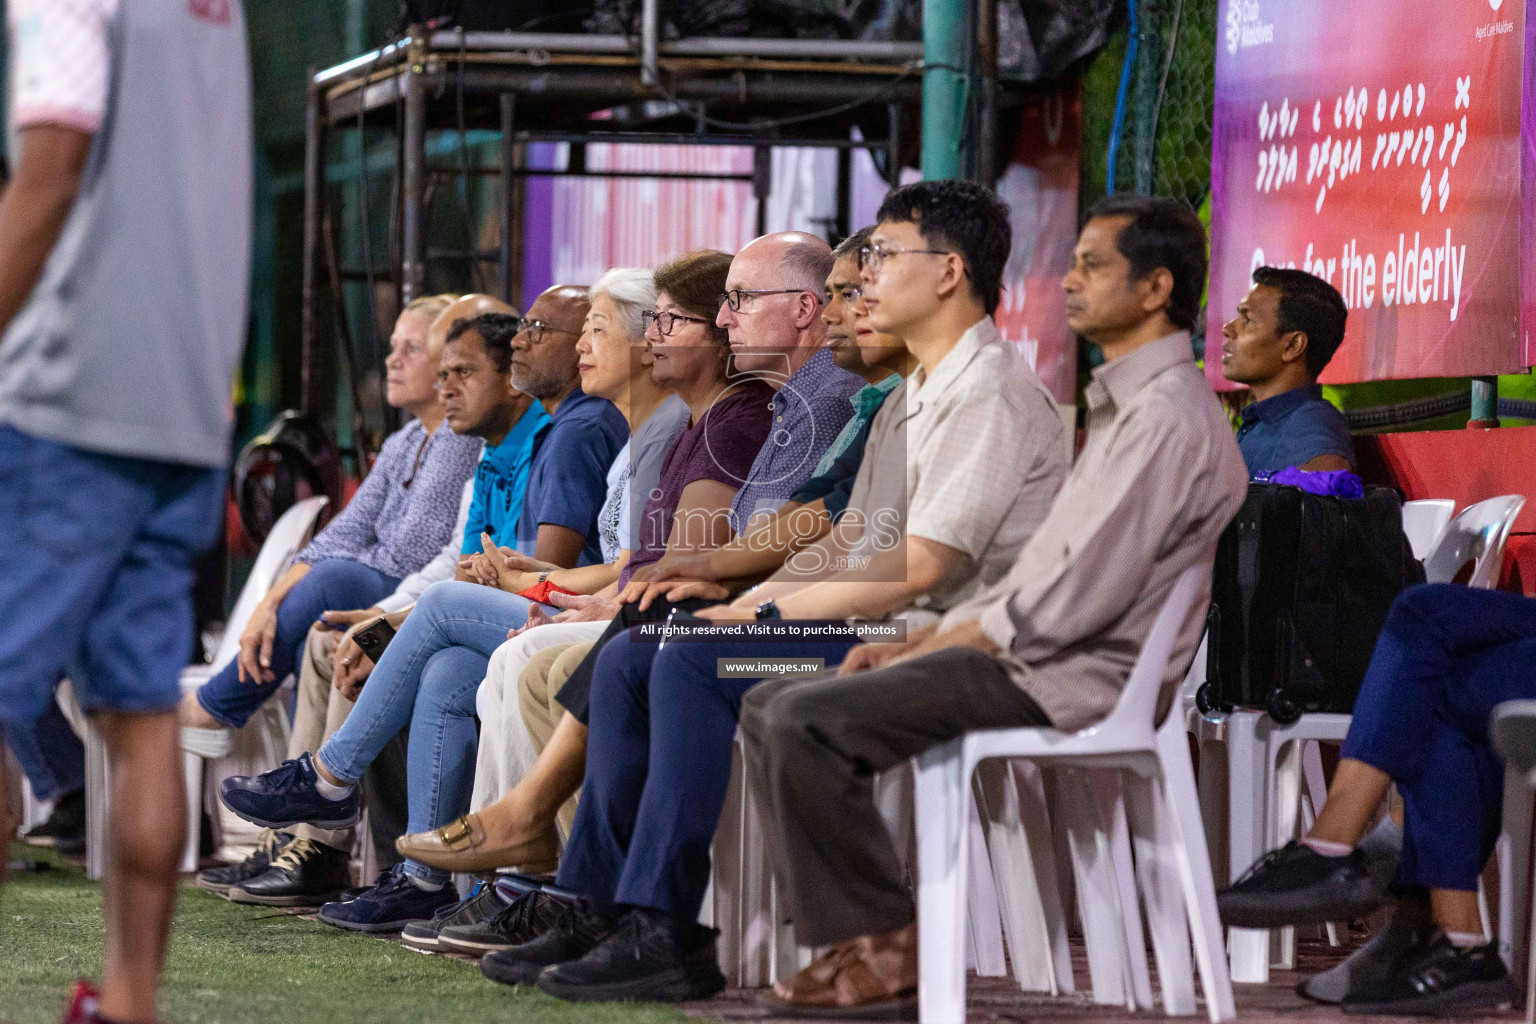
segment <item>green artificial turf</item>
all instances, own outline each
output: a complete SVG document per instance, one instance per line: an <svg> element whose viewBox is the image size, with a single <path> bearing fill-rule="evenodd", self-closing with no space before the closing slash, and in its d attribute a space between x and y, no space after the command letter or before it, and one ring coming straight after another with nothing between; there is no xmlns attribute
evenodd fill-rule
<svg viewBox="0 0 1536 1024"><path fill-rule="evenodd" d="M403 1021L446 1024L595 1022L599 1024L657 1024L687 1020L680 1012L662 1006L566 1004L530 989L512 989L484 980L473 963L416 953L397 944L352 934L265 908L234 904L188 885L181 892L162 994L161 1017L175 1024L339 1024L356 1021L374 1024ZM54 1024L73 979L98 975L103 941L99 886L86 880L80 867L60 862L44 873L9 873L0 900L0 1020L10 1024ZM39 852L15 845L11 857L39 859Z"/></svg>

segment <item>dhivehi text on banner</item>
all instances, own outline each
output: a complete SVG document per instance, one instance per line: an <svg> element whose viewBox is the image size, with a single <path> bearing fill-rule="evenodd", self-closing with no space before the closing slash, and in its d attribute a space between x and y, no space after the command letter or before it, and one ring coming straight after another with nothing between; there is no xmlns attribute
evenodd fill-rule
<svg viewBox="0 0 1536 1024"><path fill-rule="evenodd" d="M1534 361L1521 329L1522 70L1527 30L1525 0L1383 0L1368 4L1312 0L1220 0L1216 64L1208 350L1213 351L1259 265L1293 266L1323 277L1341 291L1350 310L1345 342L1324 373L1325 382L1517 372ZM1219 359L1207 359L1208 375L1222 386Z"/></svg>

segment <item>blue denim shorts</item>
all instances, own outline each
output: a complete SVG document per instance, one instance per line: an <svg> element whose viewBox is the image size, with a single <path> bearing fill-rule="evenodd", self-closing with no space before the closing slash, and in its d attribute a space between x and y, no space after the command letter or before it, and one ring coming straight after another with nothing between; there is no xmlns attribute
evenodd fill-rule
<svg viewBox="0 0 1536 1024"><path fill-rule="evenodd" d="M150 713L173 709L179 700L179 675L191 657L194 625L191 593L194 559L217 539L224 506L225 471L95 453L38 438L0 424L0 624L0 721L23 723L35 720L47 706L59 679L69 677L82 709Z"/></svg>

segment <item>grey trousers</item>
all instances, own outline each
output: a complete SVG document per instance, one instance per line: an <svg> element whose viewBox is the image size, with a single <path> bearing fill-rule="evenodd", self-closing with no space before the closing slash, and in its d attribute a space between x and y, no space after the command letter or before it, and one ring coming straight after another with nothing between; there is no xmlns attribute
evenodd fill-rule
<svg viewBox="0 0 1536 1024"><path fill-rule="evenodd" d="M991 656L969 648L951 648L890 667L845 677L765 681L746 693L739 722L745 738L747 772L765 820L772 856L800 944L819 946L900 929L915 920L915 906L892 840L876 808L873 789L874 775L974 729L1049 726L1049 718Z"/></svg>

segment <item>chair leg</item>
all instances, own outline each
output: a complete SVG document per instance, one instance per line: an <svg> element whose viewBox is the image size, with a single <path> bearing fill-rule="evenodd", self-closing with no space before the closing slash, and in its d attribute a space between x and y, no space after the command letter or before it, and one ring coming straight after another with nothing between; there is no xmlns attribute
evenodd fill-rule
<svg viewBox="0 0 1536 1024"><path fill-rule="evenodd" d="M1235 1004L1227 960L1223 955L1221 942L1222 930L1216 905L1214 884L1204 832L1197 813L1199 799L1189 758L1187 743L1182 731L1165 727L1157 732L1158 757L1164 797L1162 810L1171 820L1172 830L1178 841L1177 852L1195 960L1199 970L1210 1020L1215 1024L1234 1019Z"/></svg>
<svg viewBox="0 0 1536 1024"><path fill-rule="evenodd" d="M1303 786L1303 750L1311 744L1299 740L1282 744L1278 750L1270 749L1272 760L1267 766L1272 776L1268 789L1271 812L1266 849L1274 849L1297 837ZM1296 933L1294 926L1271 930L1271 966L1287 970L1294 969Z"/></svg>
<svg viewBox="0 0 1536 1024"><path fill-rule="evenodd" d="M1053 996L1074 991L1068 938L1058 886L1050 817L1041 772L1034 763L1022 759L1010 762L995 759L978 766L979 802L986 825L990 861L1001 908L1004 932L1015 979L1023 991L1045 992Z"/></svg>
<svg viewBox="0 0 1536 1024"><path fill-rule="evenodd" d="M104 878L107 866L108 832L110 816L110 774L106 746L100 734L88 719L85 727L87 816L86 831L86 874L90 880L100 880Z"/></svg>
<svg viewBox="0 0 1536 1024"><path fill-rule="evenodd" d="M1258 736L1258 723L1262 716L1257 712L1237 710L1227 715L1226 730L1228 770L1228 865L1231 879L1239 878L1265 851L1267 782L1265 745ZM1232 981L1265 985L1269 980L1270 943L1268 930L1232 928L1228 933Z"/></svg>
<svg viewBox="0 0 1536 1024"><path fill-rule="evenodd" d="M968 878L968 963L980 977L1004 977L1007 971L1003 946L1001 898L992 873L986 836L978 805L981 793L977 788L976 799L967 801L967 824L970 831Z"/></svg>
<svg viewBox="0 0 1536 1024"><path fill-rule="evenodd" d="M1501 834L1498 847L1499 895L1498 937L1500 950L1513 976L1517 978L1524 974L1530 950L1525 942L1527 919L1531 914L1529 880L1532 853L1533 793L1515 771L1506 771Z"/></svg>
<svg viewBox="0 0 1536 1024"><path fill-rule="evenodd" d="M919 758L916 770L916 817L922 824L917 836L917 874L919 942L919 1015L921 1024L963 1024L966 1018L965 983L965 936L969 826L967 805L972 802L962 743L957 741L930 750Z"/></svg>
<svg viewBox="0 0 1536 1024"><path fill-rule="evenodd" d="M1178 842L1161 787L1155 779L1126 770L1123 774L1126 812L1130 826L1135 857L1137 881L1153 946L1165 1013L1170 1016L1188 1016L1197 1012L1184 893L1178 862Z"/></svg>
<svg viewBox="0 0 1536 1024"><path fill-rule="evenodd" d="M186 838L179 870L183 873L197 872L199 862L201 827L204 799L203 759L196 754L182 751L187 818Z"/></svg>

